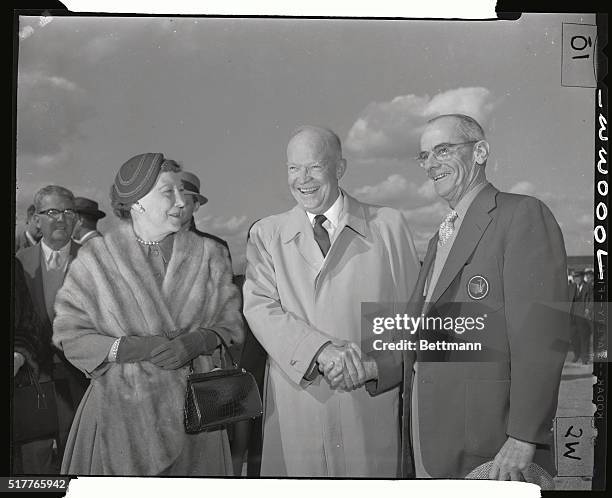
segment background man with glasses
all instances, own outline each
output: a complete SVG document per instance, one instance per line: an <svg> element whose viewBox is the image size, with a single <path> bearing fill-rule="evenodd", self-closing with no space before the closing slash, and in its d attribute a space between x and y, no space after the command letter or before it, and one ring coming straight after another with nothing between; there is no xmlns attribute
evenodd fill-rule
<svg viewBox="0 0 612 498"><path fill-rule="evenodd" d="M528 465L534 462L553 474L552 431L562 367L567 351L569 318L564 307L567 303L566 256L562 234L552 214L542 202L532 197L500 192L486 180L485 169L490 150L481 126L469 116L453 114L436 117L427 123L421 138L418 161L434 184L435 192L449 204L449 212L430 242L411 301L409 314L416 316L451 318L484 317L485 328L478 337L483 343L483 356L461 357L462 351L446 353L375 351L352 369L356 384L370 378L366 387L371 394L383 392L403 381L403 468L405 476L444 478L461 478L480 465L493 460L487 475L490 479L509 480L529 479ZM456 342L467 339L450 331L418 330L418 339L436 338Z"/></svg>
<svg viewBox="0 0 612 498"><path fill-rule="evenodd" d="M73 242L71 238L78 217L75 209L74 196L71 191L61 186L49 185L39 190L34 197L35 213L33 219L43 236L39 244L23 249L17 253L17 257L22 263L27 286L34 309L38 316L39 328L38 334L42 345L42 352L39 357L40 381L54 380L57 399L59 441L48 440L36 441L23 445L21 449L24 473L58 473L64 446L76 408L82 397L88 382L83 374L68 362L60 351L53 346L51 340L55 297L63 282L70 263L76 255L79 245ZM14 361L24 363L16 354Z"/></svg>

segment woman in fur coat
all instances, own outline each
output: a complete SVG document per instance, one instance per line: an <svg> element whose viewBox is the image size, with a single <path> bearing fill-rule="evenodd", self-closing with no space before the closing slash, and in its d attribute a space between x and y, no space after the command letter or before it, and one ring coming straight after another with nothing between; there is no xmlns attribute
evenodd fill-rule
<svg viewBox="0 0 612 498"><path fill-rule="evenodd" d="M188 231L179 231L183 198L178 165L161 154L148 153L133 157L120 168L110 192L113 207L120 220L119 227L83 246L70 268L63 286L57 294L53 341L73 364L92 379L76 413L66 446L61 473L81 475L136 475L213 476L232 475L231 454L225 429L186 435L183 424L183 407L186 383L190 362L197 373L213 369L212 353L218 345L216 331L228 344L241 342L243 338L239 291L232 283L232 272L227 250L214 240L200 237Z"/></svg>

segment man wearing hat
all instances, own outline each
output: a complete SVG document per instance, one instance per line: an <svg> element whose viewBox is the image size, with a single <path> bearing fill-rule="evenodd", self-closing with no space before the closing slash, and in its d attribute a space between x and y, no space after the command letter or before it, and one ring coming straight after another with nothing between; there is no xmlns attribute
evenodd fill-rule
<svg viewBox="0 0 612 498"><path fill-rule="evenodd" d="M24 248L36 245L42 237L42 233L33 220L33 216L35 213L35 207L32 203L27 209L27 216L25 226L23 231L17 235L16 244L16 252Z"/></svg>
<svg viewBox="0 0 612 498"><path fill-rule="evenodd" d="M181 219L182 225L182 230L189 230L202 237L208 237L224 245L229 251L229 247L226 241L215 235L197 230L193 214L198 210L200 206L207 203L208 199L200 193L200 180L195 174L185 171L181 171L181 178L184 188L184 195L185 205L182 211Z"/></svg>
<svg viewBox="0 0 612 498"><path fill-rule="evenodd" d="M571 305L570 309L571 321L571 342L574 353L573 362L581 362L588 365L590 354L591 324L593 301L593 297L592 286L587 283L584 278L585 272L579 270L572 272L573 282L570 292L570 297Z"/></svg>
<svg viewBox="0 0 612 498"><path fill-rule="evenodd" d="M105 217L106 215L103 211L99 210L97 202L84 197L75 197L75 211L79 214L79 219L76 227L73 233L73 241L82 246L91 239L102 235L97 229L97 224L100 219Z"/></svg>

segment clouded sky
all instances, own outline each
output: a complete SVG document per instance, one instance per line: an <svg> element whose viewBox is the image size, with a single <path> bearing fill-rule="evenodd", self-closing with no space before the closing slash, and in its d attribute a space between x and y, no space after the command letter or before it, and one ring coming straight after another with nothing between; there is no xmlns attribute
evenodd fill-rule
<svg viewBox="0 0 612 498"><path fill-rule="evenodd" d="M107 191L121 163L142 152L162 152L202 178L202 191L210 200L196 215L199 228L228 239L237 271L243 270L246 232L252 221L291 208L294 203L286 182L285 147L292 130L305 123L329 126L341 136L349 166L342 185L361 200L392 206L407 211L420 255L448 208L438 200L424 173L411 158L418 152L419 133L426 119L445 112L462 112L473 115L484 125L491 148L487 176L499 189L534 195L548 204L562 227L568 254L592 254L593 140L594 90L560 86L561 22L594 22L593 16L525 15L518 21L472 22L166 18L108 18L56 17L42 21L37 17L21 17L19 33L17 199L19 221L36 190L49 183L63 184L79 195L95 198L109 215L100 223L103 231L114 223Z"/></svg>

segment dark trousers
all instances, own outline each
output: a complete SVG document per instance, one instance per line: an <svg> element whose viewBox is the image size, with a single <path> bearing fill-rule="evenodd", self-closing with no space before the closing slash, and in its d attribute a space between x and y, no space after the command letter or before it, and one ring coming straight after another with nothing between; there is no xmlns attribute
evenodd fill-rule
<svg viewBox="0 0 612 498"><path fill-rule="evenodd" d="M572 348L574 352L574 361L580 361L587 362L590 358L590 345L592 332L591 323L586 319L579 317L575 317L572 324L572 336L571 338Z"/></svg>

